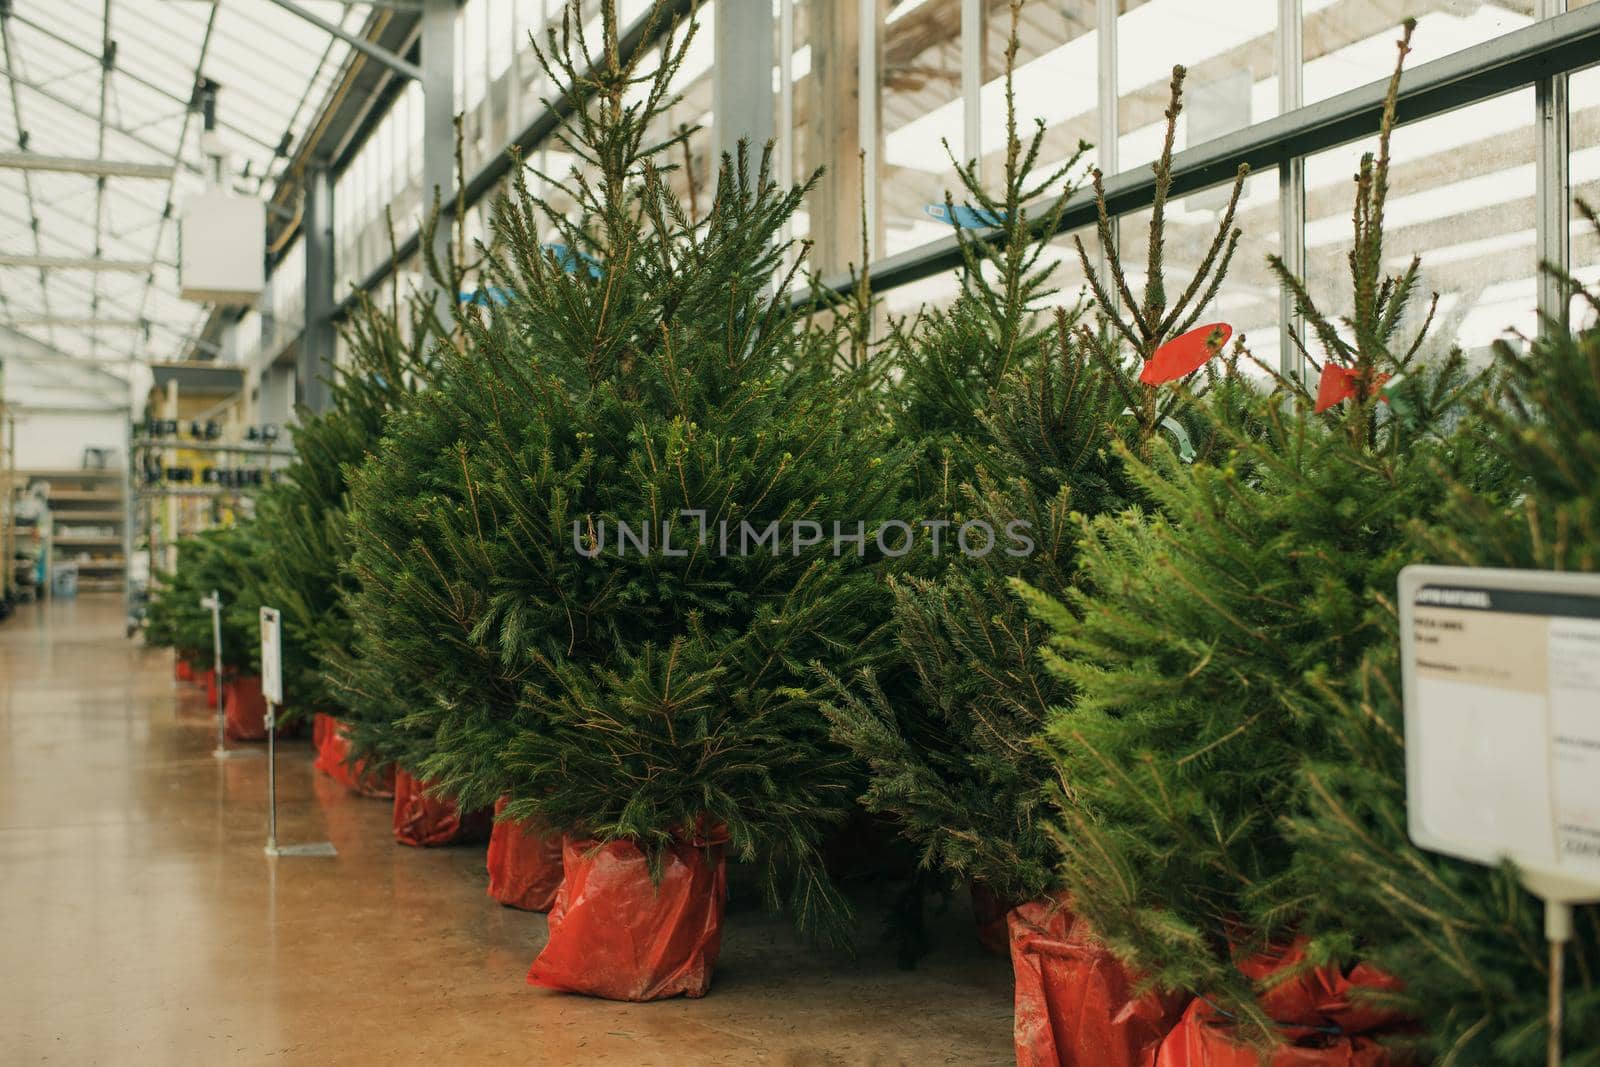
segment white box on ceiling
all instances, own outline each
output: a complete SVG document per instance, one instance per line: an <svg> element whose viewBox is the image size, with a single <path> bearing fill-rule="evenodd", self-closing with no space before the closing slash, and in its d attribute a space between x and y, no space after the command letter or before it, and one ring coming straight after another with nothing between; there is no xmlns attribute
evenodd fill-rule
<svg viewBox="0 0 1600 1067"><path fill-rule="evenodd" d="M265 210L261 200L218 192L207 192L186 198L179 223L179 282L181 299L204 303L227 305L254 304L265 286Z"/></svg>

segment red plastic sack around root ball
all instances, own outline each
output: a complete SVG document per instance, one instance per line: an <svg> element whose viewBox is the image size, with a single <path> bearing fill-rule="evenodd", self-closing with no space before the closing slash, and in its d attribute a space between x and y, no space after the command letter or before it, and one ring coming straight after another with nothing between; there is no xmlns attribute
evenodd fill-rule
<svg viewBox="0 0 1600 1067"><path fill-rule="evenodd" d="M1237 1039L1231 1022L1220 1016L1204 1001L1196 1000L1162 1046L1156 1067L1261 1067L1263 1060L1257 1050ZM1392 1053L1371 1037L1359 1035L1318 1035L1277 1047L1265 1062L1266 1067L1398 1067L1407 1061Z"/></svg>
<svg viewBox="0 0 1600 1067"><path fill-rule="evenodd" d="M227 739L235 741L256 741L265 739L267 731L265 722L266 704L262 691L262 684L259 676L234 676L224 683L225 708L224 712L225 732Z"/></svg>
<svg viewBox="0 0 1600 1067"><path fill-rule="evenodd" d="M1085 920L1076 919L1064 905L1054 902L1029 902L1014 908L1008 916L1015 985L1014 1042L1018 1067L1153 1067L1163 1040L1180 1019L1187 997L1153 992L1135 994L1135 978L1098 940Z"/></svg>
<svg viewBox="0 0 1600 1067"><path fill-rule="evenodd" d="M565 875L549 917L550 939L529 970L529 984L621 1001L649 1001L682 995L697 999L708 991L721 943L721 928L726 895L726 869L724 844L675 843L664 851L660 884L652 882L648 858L633 841L567 840L564 852Z"/></svg>
<svg viewBox="0 0 1600 1067"><path fill-rule="evenodd" d="M536 820L518 821L499 818L508 800L503 797L494 806L495 821L487 852L486 865L489 878L488 895L505 906L530 911L548 911L553 905L563 879L563 837Z"/></svg>
<svg viewBox="0 0 1600 1067"><path fill-rule="evenodd" d="M219 693L215 669L207 669L199 675L196 680L205 686L206 692L207 708L217 708Z"/></svg>
<svg viewBox="0 0 1600 1067"><path fill-rule="evenodd" d="M1378 1036L1405 1028L1409 1022L1397 1012L1371 999L1371 994L1397 993L1403 986L1399 980L1367 964L1358 964L1346 971L1330 964L1303 970L1284 980L1271 982L1273 976L1305 965L1303 938L1282 951L1254 957L1239 964L1240 971L1264 987L1257 1003L1283 1028L1284 1043L1272 1052L1267 1067L1395 1067L1411 1061L1380 1043ZM1158 1067L1255 1067L1262 1062L1258 1051L1237 1040L1232 1022L1206 1001L1197 999L1163 1046Z"/></svg>
<svg viewBox="0 0 1600 1067"><path fill-rule="evenodd" d="M1357 964L1346 973L1332 964L1302 970L1291 978L1274 983L1273 976L1305 965L1305 940L1301 938L1282 951L1256 956L1239 964L1239 970L1264 989L1258 1001L1269 1016L1287 1028L1292 1036L1296 1027L1361 1034L1404 1026L1408 1021L1396 1011L1374 1001L1371 995L1399 993L1403 986L1398 979L1367 964Z"/></svg>
<svg viewBox="0 0 1600 1067"><path fill-rule="evenodd" d="M192 681L194 676L193 666L190 660L180 653L174 660L174 676L176 681Z"/></svg>
<svg viewBox="0 0 1600 1067"><path fill-rule="evenodd" d="M1010 953L1008 914L1011 906L985 884L977 881L971 883L969 892L978 941L981 947L990 954L1008 958Z"/></svg>
<svg viewBox="0 0 1600 1067"><path fill-rule="evenodd" d="M369 771L364 761L358 761L353 769L348 763L349 744L339 720L325 713L319 712L314 714L312 730L316 755L314 767L357 794L368 797L387 799L394 796L395 771L391 765L380 772Z"/></svg>
<svg viewBox="0 0 1600 1067"><path fill-rule="evenodd" d="M487 833L491 814L487 809L463 815L454 800L438 800L425 795L426 785L402 769L397 769L395 775L393 811L393 832L397 842L414 847L439 847L483 838Z"/></svg>

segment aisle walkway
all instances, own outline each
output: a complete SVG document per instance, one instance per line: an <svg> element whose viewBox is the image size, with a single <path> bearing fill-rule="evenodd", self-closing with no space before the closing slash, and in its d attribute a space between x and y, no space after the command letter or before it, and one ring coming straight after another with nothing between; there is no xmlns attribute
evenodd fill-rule
<svg viewBox="0 0 1600 1067"><path fill-rule="evenodd" d="M472 1064L781 1064L793 1067L1010 1063L1009 965L978 953L956 907L936 953L914 973L898 971L866 922L859 962L797 946L785 922L746 912L731 916L716 982L705 1000L628 1006L554 994L526 987L523 976L545 935L545 918L504 909L486 897L481 847L420 851L392 844L387 803L354 797L312 770L305 742L287 744L279 771L281 841L333 840L337 859L267 859L264 855L264 759L213 760L214 721L197 686L172 682L172 657L124 638L120 598L88 597L25 607L0 626L0 1064Z"/></svg>

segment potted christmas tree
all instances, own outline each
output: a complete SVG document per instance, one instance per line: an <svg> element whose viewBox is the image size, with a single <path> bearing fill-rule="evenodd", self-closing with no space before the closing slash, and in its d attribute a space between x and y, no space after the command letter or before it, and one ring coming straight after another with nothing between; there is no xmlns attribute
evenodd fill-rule
<svg viewBox="0 0 1600 1067"><path fill-rule="evenodd" d="M856 407L856 392L792 312L778 233L805 190L778 188L764 162L726 160L711 212L694 220L672 193L666 144L648 138L688 42L679 32L653 72L617 53L615 12L606 4L594 57L573 18L541 50L575 105L567 143L594 166L558 181L579 212L571 219L521 184L497 206L479 284L512 296L492 309L467 304L458 313L459 351L444 353L437 388L394 422L381 450L354 479L357 652L342 673L356 748L395 759L464 805L508 798L501 817L567 833L567 881L535 981L629 1000L706 991L719 939L725 850L766 863L771 901L787 900L804 926L837 935L846 909L820 867L818 838L847 809L852 767L830 742L816 702L813 660L843 667L876 654L885 598L871 566L876 523L894 517L895 455ZM628 957L632 944L660 947L663 958Z"/></svg>
<svg viewBox="0 0 1600 1067"><path fill-rule="evenodd" d="M897 642L907 647L881 670L848 680L830 679L837 693L827 709L836 737L875 769L865 806L898 822L903 835L923 852L923 866L969 879L982 942L997 953L1006 953L1005 900L1029 899L1043 879L1041 870L1005 835L976 835L969 824L993 820L994 812L958 814L966 804L1006 808L1012 791L996 781L967 781L962 769L974 723L965 711L970 697L989 688L940 636L944 601L971 592L945 588L939 576L962 569L956 536L965 518L996 530L992 506L970 515L983 461L1011 455L993 439L1016 432L1018 424L992 417L1004 403L1019 409L1008 413L1027 425L1028 405L1071 408L1077 398L1059 372L1078 352L1069 335L1084 311L1080 300L1048 313L1056 268L1049 241L1072 194L1084 144L1064 162L1040 172L1041 129L1025 144L1018 135L1012 83L1017 43L1015 4L1006 61L1007 145L1003 189L992 195L978 179L978 161L955 165L967 199L960 207L948 191L941 213L951 223L962 254L961 289L950 306L923 309L911 322L893 322L881 358L889 366L883 404L899 439L915 443L914 461L907 471L906 495L937 528L941 545L912 555L908 576L895 585ZM1004 850L984 864L1004 873L985 879L958 856L938 857L941 848L968 854L991 846ZM970 565L986 572L1021 566L1001 549ZM1060 484L1053 470L1039 473L1051 498ZM928 776L929 793L908 785L904 777ZM999 506L996 489L978 503ZM1102 427L1093 416L1082 423L1094 433ZM1057 413L1034 412L1049 426ZM921 793L895 801L890 793ZM955 765L938 769L948 753ZM1033 729L1005 731L1027 737Z"/></svg>
<svg viewBox="0 0 1600 1067"><path fill-rule="evenodd" d="M340 726L352 759L396 767L395 830L398 839L411 844L446 844L462 835L462 811L475 812L497 804L506 783L494 760L510 735L520 695L514 665L502 665L483 628L496 603L495 574L487 564L484 543L499 530L500 514L479 484L483 474L475 454L490 442L494 420L532 416L510 373L496 373L467 346L444 345L430 376L433 386L387 420L386 434L366 463L351 472L349 506L351 549L343 612L353 625L349 646L328 649L329 676L345 709ZM496 825L491 843L491 893L497 894L498 840L514 828ZM451 268L435 263L442 281L457 288ZM548 869L533 878L546 885L553 877ZM511 902L549 906L517 895Z"/></svg>
<svg viewBox="0 0 1600 1067"><path fill-rule="evenodd" d="M351 623L345 642L322 645L327 679L343 710L338 726L327 731L327 746L340 751L347 765L390 768L395 839L403 844L430 848L480 837L499 809L500 789L482 773L484 753L498 751L518 698L514 672L503 672L479 625L491 607L493 574L484 567L483 537L496 528L497 515L480 492L469 459L489 424L524 411L503 377L473 355L461 332L476 319L458 307L446 324L419 298L413 300L409 335L374 311L357 339L358 359L372 364L381 385L389 380L379 365L399 356L409 379L427 381L429 389L384 397L383 435L361 465L347 469L345 588L340 592L340 615ZM547 834L536 837L545 847L529 848L519 825L494 821L489 852L490 894L503 902L536 910L547 908L561 869ZM427 269L442 292L462 292L469 274L459 244L448 259L427 255ZM455 748L435 741L440 737L475 741L473 761L449 759ZM437 209L424 228L424 247L432 249Z"/></svg>
<svg viewBox="0 0 1600 1067"><path fill-rule="evenodd" d="M859 392L795 317L779 234L806 191L777 184L766 156L724 159L711 209L696 220L677 203L660 149L645 138L689 42L679 34L653 71L617 53L615 14L608 2L594 55L574 25L543 51L552 75L576 95L581 70L596 62L569 139L598 172L561 183L585 217L573 223L524 191L498 213L490 276L519 297L469 337L468 347L492 365L524 367L532 431L486 453L485 492L508 533L493 540L496 602L482 629L498 636L500 660L521 670L522 715L499 761L514 817L541 816L566 834L566 879L551 915L551 939L528 975L532 983L626 1000L706 993L719 944L726 853L761 864L767 898L823 937L840 938L847 908L823 870L818 844L847 810L856 772L826 732L815 665L845 670L882 654L886 598L874 561L899 550L898 461L881 428L861 417ZM593 270L564 271L533 242L540 224L589 257Z"/></svg>
<svg viewBox="0 0 1600 1067"><path fill-rule="evenodd" d="M1028 548L967 555L951 552L942 574L896 580L895 621L900 649L911 670L911 684L865 677L841 690L830 712L838 735L872 768L867 806L895 817L903 833L920 848L925 865L972 884L975 904L1001 899L999 943L1008 943L1016 975L1015 1039L1019 1064L1147 1063L1183 1008L1183 998L1145 994L1071 907L1055 869L1056 850L1046 831L1049 786L1057 774L1038 738L1051 708L1070 692L1039 658L1049 631L1030 616L1010 585L1019 579L1058 590L1075 584L1077 517L1118 512L1144 497L1114 450L1143 454L1154 437L1171 432L1191 450L1199 424L1188 412L1194 395L1168 386L1173 380L1214 387L1214 403L1242 387L1203 368L1220 348L1224 331L1196 323L1227 269L1239 233L1231 226L1243 173L1196 274L1168 307L1163 263L1165 204L1183 78L1175 71L1165 150L1159 160L1145 293L1133 297L1098 194L1108 275L1102 285L1080 243L1078 256L1095 287L1097 323L1082 323L1080 307L1058 308L1052 322L1041 313L1052 265L1039 265L1067 194L1028 210L1061 175L1038 182L1031 174L1043 133L1024 145L1011 122L1003 195L990 197L976 179L975 166L960 168L973 214L994 221L1001 232L995 244L958 230L968 267L965 290L948 310L932 314L906 339L913 349L900 377L906 411L919 414L936 497L958 505L950 527L1026 531ZM955 371L995 367L993 381ZM961 480L947 492L937 483L950 471Z"/></svg>
<svg viewBox="0 0 1600 1067"><path fill-rule="evenodd" d="M346 566L352 551L347 502L349 474L378 444L387 415L407 406L430 379L431 346L440 329L428 302L411 300L409 319L403 322L364 299L347 327L349 362L338 369L329 385L330 407L321 413L302 412L293 436L294 458L279 482L258 497L256 525L264 547L257 599L281 611L285 694L292 712L311 712L318 769L363 795L388 796L392 791L393 767L376 769L350 759L337 697L325 677L326 666L352 644L352 625L343 599L356 579Z"/></svg>
<svg viewBox="0 0 1600 1067"><path fill-rule="evenodd" d="M1304 803L1298 767L1329 750L1330 728L1321 690L1350 684L1368 650L1385 635L1377 620L1400 567L1415 557L1407 523L1438 513L1446 498L1444 470L1473 482L1482 473L1467 435L1455 433L1462 398L1472 387L1458 350L1434 359L1422 355L1430 308L1417 329L1404 330L1420 287L1416 261L1396 276L1384 276L1383 226L1398 63L1380 129L1378 153L1364 157L1358 177L1351 268L1354 304L1342 331L1313 303L1302 282L1273 261L1321 345L1323 358L1302 352L1321 377L1317 394L1287 378L1270 394L1207 410L1220 446L1211 462L1185 464L1162 442L1145 458L1124 450L1126 467L1155 508L1082 521L1079 584L1060 601L1024 585L1033 610L1055 631L1047 659L1073 694L1050 718L1049 739L1058 774L1062 876L1074 907L1127 963L1160 987L1198 995L1162 1050L1163 1062L1232 1063L1268 1047L1298 1063L1390 1062L1370 1033L1396 1021L1379 1006L1394 982L1362 964L1330 956L1303 899L1289 883L1296 852L1280 819Z"/></svg>
<svg viewBox="0 0 1600 1067"><path fill-rule="evenodd" d="M1542 911L1509 869L1488 869L1423 852L1411 844L1407 829L1406 776L1397 619L1387 604L1378 619L1386 638L1368 653L1356 686L1323 687L1333 744L1302 771L1309 808L1290 824L1299 884L1322 932L1317 952L1361 954L1405 981L1393 998L1417 1022L1419 1054L1429 1058L1532 1067L1548 1062L1550 971ZM1450 502L1434 523L1413 526L1427 563L1590 573L1600 570L1600 332L1545 321L1543 335L1528 344L1496 344L1504 393L1482 396L1475 405L1481 446L1512 475L1507 484L1488 494L1478 483L1452 478ZM1565 999L1564 1064L1591 1058L1600 1023L1600 915L1592 906L1578 911L1559 994ZM1600 295L1549 265L1580 308L1600 308ZM1331 886L1322 874L1331 868L1347 872ZM1600 232L1600 219L1580 203L1589 224ZM1361 921L1342 929L1337 917L1354 915Z"/></svg>
<svg viewBox="0 0 1600 1067"><path fill-rule="evenodd" d="M471 393L456 388L447 347L435 374L434 387L391 418L387 434L362 466L349 473L350 584L342 591L342 612L352 623L351 641L344 647L325 647L328 677L344 710L337 736L347 748L347 760L394 769L394 834L401 843L422 847L445 845L473 835L483 821L478 814L494 797L474 802L471 787L454 780L442 785L422 768L436 748L429 715L436 706L466 707L487 712L513 704L514 688L499 683L498 662L470 635L474 622L487 611L488 575L466 569L475 554L449 555L460 542L459 525L451 521L472 497L459 465L472 422L453 418L455 399Z"/></svg>
<svg viewBox="0 0 1600 1067"><path fill-rule="evenodd" d="M206 686L208 706L215 707L223 701L227 736L233 740L259 740L265 737L265 704L260 692L258 601L252 594L261 563L263 546L247 519L230 526L207 531L179 542L177 567L152 594L150 626L146 629L146 641L196 650L196 679ZM223 676L218 679L215 664L212 612L199 604L215 590L222 596L221 630Z"/></svg>

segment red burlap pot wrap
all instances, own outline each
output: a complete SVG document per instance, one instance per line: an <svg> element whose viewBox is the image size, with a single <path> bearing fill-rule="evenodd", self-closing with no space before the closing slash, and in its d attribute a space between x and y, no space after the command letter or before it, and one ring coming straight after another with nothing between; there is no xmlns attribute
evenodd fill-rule
<svg viewBox="0 0 1600 1067"><path fill-rule="evenodd" d="M506 906L529 911L548 911L553 905L563 879L563 836L536 821L519 821L500 818L508 799L503 797L495 805L495 821L487 852L486 865L489 878L488 895Z"/></svg>
<svg viewBox="0 0 1600 1067"><path fill-rule="evenodd" d="M1008 916L1011 907L985 884L980 882L972 882L969 892L978 942L982 948L993 955L1009 957L1010 943Z"/></svg>
<svg viewBox="0 0 1600 1067"><path fill-rule="evenodd" d="M658 884L652 881L648 858L633 841L617 840L605 843L568 839L564 851L564 877L549 916L550 939L529 970L529 984L621 1001L649 1001L681 995L697 999L707 993L720 948L726 889L725 845L681 842L668 847L661 859L662 874Z"/></svg>
<svg viewBox="0 0 1600 1067"><path fill-rule="evenodd" d="M266 706L260 677L235 675L224 682L225 708L224 712L225 734L230 741L257 741L265 739L267 731L265 722Z"/></svg>
<svg viewBox="0 0 1600 1067"><path fill-rule="evenodd" d="M1017 1067L1152 1067L1163 1040L1180 1019L1187 997L1151 992L1136 994L1134 976L1096 939L1091 928L1059 902L1029 902L1009 912L1010 945L1015 979L1014 1040Z"/></svg>
<svg viewBox="0 0 1600 1067"><path fill-rule="evenodd" d="M397 769L395 774L393 812L393 830L395 838L399 843L415 847L439 847L482 838L487 835L491 814L487 809L463 815L455 801L434 799L425 794L426 785L402 769Z"/></svg>
<svg viewBox="0 0 1600 1067"><path fill-rule="evenodd" d="M316 750L315 768L359 795L387 799L394 796L395 771L391 765L380 772L368 770L365 761L357 761L353 769L348 762L349 744L339 720L325 713L317 712L312 719L313 742Z"/></svg>
<svg viewBox="0 0 1600 1067"><path fill-rule="evenodd" d="M1329 965L1307 969L1282 982L1268 983L1272 976L1304 964L1303 941L1282 952L1255 957L1240 964L1240 971L1267 987L1257 1000L1266 1013L1283 1028L1284 1040L1263 1062L1260 1052L1239 1040L1231 1020L1205 1000L1197 999L1163 1045L1157 1067L1257 1067L1264 1062L1271 1067L1399 1067L1411 1060L1381 1044L1381 1036L1407 1027L1404 1017L1361 994L1399 992L1401 982L1366 963L1345 970Z"/></svg>

